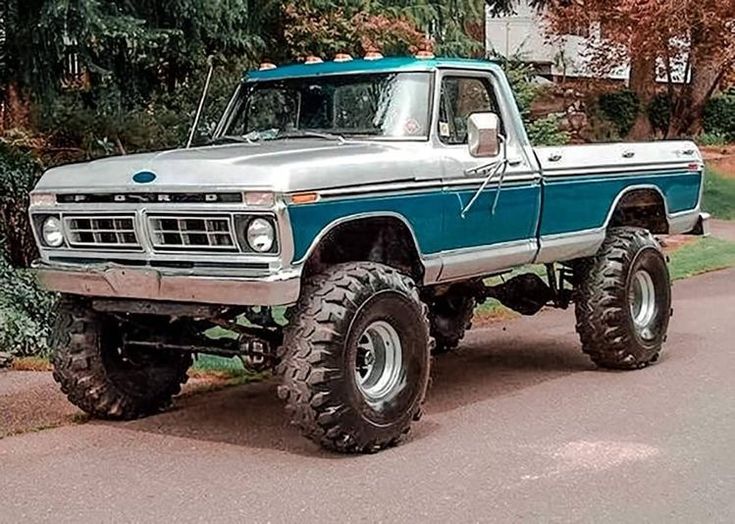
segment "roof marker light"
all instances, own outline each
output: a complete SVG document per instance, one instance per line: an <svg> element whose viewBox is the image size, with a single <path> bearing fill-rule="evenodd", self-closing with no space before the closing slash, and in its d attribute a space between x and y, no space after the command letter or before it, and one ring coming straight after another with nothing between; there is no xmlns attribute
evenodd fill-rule
<svg viewBox="0 0 735 524"><path fill-rule="evenodd" d="M346 53L339 53L334 57L334 62L348 62L353 60L352 56Z"/></svg>
<svg viewBox="0 0 735 524"><path fill-rule="evenodd" d="M323 60L319 57L315 56L311 55L313 56L308 56L305 60L305 64L309 65L323 63Z"/></svg>
<svg viewBox="0 0 735 524"><path fill-rule="evenodd" d="M423 51L419 51L415 54L415 58L418 59L425 60L434 59L435 57L434 53L430 51L422 50Z"/></svg>
<svg viewBox="0 0 735 524"><path fill-rule="evenodd" d="M365 61L366 60L378 60L384 58L384 57L380 52L374 51L368 51L364 56Z"/></svg>
<svg viewBox="0 0 735 524"><path fill-rule="evenodd" d="M264 62L259 65L259 71L265 71L270 70L277 69L276 65L270 62Z"/></svg>

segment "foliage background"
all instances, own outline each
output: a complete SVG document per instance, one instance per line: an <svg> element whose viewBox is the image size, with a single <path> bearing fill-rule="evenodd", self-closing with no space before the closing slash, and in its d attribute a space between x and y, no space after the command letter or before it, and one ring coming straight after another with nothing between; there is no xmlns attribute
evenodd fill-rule
<svg viewBox="0 0 735 524"><path fill-rule="evenodd" d="M166 0L5 0L0 3L0 275L0 345L25 354L35 347L43 351L54 297L40 291L24 269L36 255L27 216L28 193L43 170L62 163L88 160L104 156L177 147L184 143L200 96L210 56L214 57L215 76L196 140L206 140L243 72L265 60L281 63L305 59L306 55L319 54L329 58L342 51L357 55L374 48L388 55L411 53L426 47L443 56L481 57L484 52L484 5L500 13L512 8L510 0ZM530 109L539 92L532 69L515 57L501 58L517 97L530 138L536 144L556 145L567 142L570 136L560 130L557 116L533 120ZM630 95L620 92L599 103L600 112L622 137L629 128L633 113L656 115L661 129L670 127L673 104L671 97L633 106ZM735 94L720 96L706 112L704 127L713 140L735 136ZM533 6L552 5L546 0L533 0Z"/></svg>

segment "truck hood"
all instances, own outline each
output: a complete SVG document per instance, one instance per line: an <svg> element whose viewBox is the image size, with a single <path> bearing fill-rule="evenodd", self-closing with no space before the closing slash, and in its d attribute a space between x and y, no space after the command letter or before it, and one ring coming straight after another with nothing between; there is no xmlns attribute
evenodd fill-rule
<svg viewBox="0 0 735 524"><path fill-rule="evenodd" d="M430 150L425 143L351 142L340 143L319 139L306 139L298 138L250 144L234 144L113 157L86 163L66 165L47 171L36 186L36 192L128 192L260 190L287 192L341 187L386 181L411 180L422 162L417 162L417 151ZM133 175L142 171L150 171L156 175L154 182L143 184L133 182Z"/></svg>

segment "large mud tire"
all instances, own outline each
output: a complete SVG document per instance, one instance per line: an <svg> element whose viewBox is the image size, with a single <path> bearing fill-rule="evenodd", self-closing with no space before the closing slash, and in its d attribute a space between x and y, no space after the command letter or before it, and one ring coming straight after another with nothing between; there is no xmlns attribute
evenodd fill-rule
<svg viewBox="0 0 735 524"><path fill-rule="evenodd" d="M474 297L455 293L450 293L434 299L429 307L429 315L432 335L436 342L434 354L444 354L456 349L463 338L472 325L472 320L476 303Z"/></svg>
<svg viewBox="0 0 735 524"><path fill-rule="evenodd" d="M306 437L328 449L348 453L371 453L396 444L408 434L412 422L419 418L429 380L430 356L433 342L430 336L427 308L420 300L415 284L410 278L389 267L373 263L349 263L334 266L325 274L313 278L304 284L299 302L291 313L280 353L281 361L277 369L282 382L278 390L293 424L299 427ZM392 385L379 400L369 398L359 375L359 356L364 338L373 326L386 326L397 336L401 364Z"/></svg>
<svg viewBox="0 0 735 524"><path fill-rule="evenodd" d="M66 297L59 302L51 343L53 351L53 376L71 403L96 418L127 420L134 419L160 412L170 405L172 397L180 392L181 386L187 379L187 371L192 361L189 354L160 351L134 351L121 348L122 326L114 317L96 312L82 299Z"/></svg>
<svg viewBox="0 0 735 524"><path fill-rule="evenodd" d="M623 370L639 369L658 361L666 337L671 310L671 284L665 257L658 242L646 229L623 227L611 229L598 254L593 258L580 261L575 265L576 287L574 297L577 325L584 352L600 367Z"/></svg>

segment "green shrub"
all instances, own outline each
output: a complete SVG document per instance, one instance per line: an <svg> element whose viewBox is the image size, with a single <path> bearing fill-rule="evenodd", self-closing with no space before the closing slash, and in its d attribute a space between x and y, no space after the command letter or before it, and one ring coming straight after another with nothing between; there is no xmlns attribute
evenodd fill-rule
<svg viewBox="0 0 735 524"><path fill-rule="evenodd" d="M3 245L0 245L0 351L6 351L18 356L48 356L49 351L48 340L50 333L55 299L55 295L41 290L30 270L13 268L1 253Z"/></svg>
<svg viewBox="0 0 735 524"><path fill-rule="evenodd" d="M174 148L184 145L190 130L203 88L205 70L193 80L179 84L173 90L154 93L144 105L131 104L124 100L116 86L97 87L93 92L72 92L63 94L37 108L35 115L35 126L48 137L56 148L71 148L76 152L77 160L86 160L116 154L133 153ZM215 72L196 138L198 143L203 142L214 129L242 74L241 64L226 68L218 68ZM70 158L61 158L62 163Z"/></svg>
<svg viewBox="0 0 735 524"><path fill-rule="evenodd" d="M36 248L27 213L29 202L28 194L38 178L40 168L36 161L28 154L0 141L0 239L4 239L4 248L10 262L18 266L27 266L36 255Z"/></svg>
<svg viewBox="0 0 735 524"><path fill-rule="evenodd" d="M631 130L640 111L640 101L635 93L627 89L625 90L601 94L597 101L597 106L599 111L605 119L614 124L617 129L620 136L626 136Z"/></svg>
<svg viewBox="0 0 735 524"><path fill-rule="evenodd" d="M569 133L561 130L559 119L556 115L549 115L549 116L526 123L526 128L531 144L535 146L557 146L569 143L570 137Z"/></svg>
<svg viewBox="0 0 735 524"><path fill-rule="evenodd" d="M732 89L720 95L713 97L706 106L703 117L703 127L705 132L725 136L730 141L735 141L735 89Z"/></svg>
<svg viewBox="0 0 735 524"><path fill-rule="evenodd" d="M703 146L720 146L727 145L729 141L727 136L721 133L708 133L706 132L699 135L696 139L697 143Z"/></svg>
<svg viewBox="0 0 735 524"><path fill-rule="evenodd" d="M671 119L673 109L671 99L667 93L660 93L650 102L647 108L648 117L655 131L665 135L668 131Z"/></svg>

